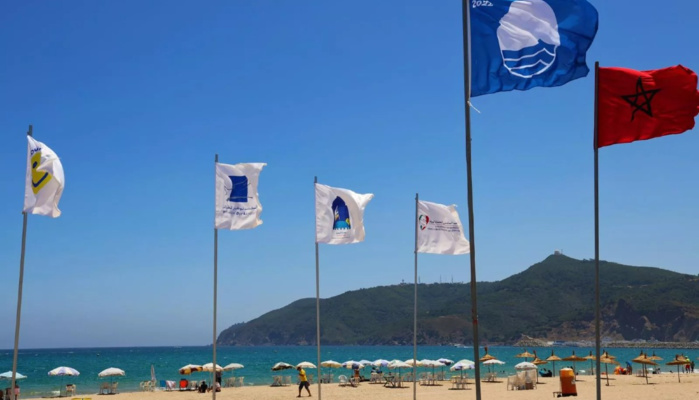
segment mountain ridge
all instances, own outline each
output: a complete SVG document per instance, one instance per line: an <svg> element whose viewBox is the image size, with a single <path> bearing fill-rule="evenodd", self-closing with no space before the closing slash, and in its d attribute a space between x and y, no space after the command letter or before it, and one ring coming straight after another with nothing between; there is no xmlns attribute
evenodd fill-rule
<svg viewBox="0 0 699 400"><path fill-rule="evenodd" d="M479 336L484 344L513 344L524 334L549 340L594 340L594 260L578 260L559 254L554 254L522 271L500 281L478 283ZM600 260L600 290L603 337L613 340L641 339L674 342L699 341L699 277L652 267L637 267ZM412 344L414 287L411 283L353 290L321 301L321 342L325 344L349 345ZM470 311L470 285L462 283L418 284L418 344L432 344L469 343L472 338ZM216 343L222 346L271 345L305 345L316 344L315 298L300 299L245 323L236 324L222 331Z"/></svg>

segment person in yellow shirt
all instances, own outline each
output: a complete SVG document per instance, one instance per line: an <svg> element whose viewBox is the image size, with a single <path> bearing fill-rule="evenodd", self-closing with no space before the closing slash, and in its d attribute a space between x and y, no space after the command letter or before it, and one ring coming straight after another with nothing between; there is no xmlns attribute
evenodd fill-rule
<svg viewBox="0 0 699 400"><path fill-rule="evenodd" d="M310 386L308 381L307 378L305 370L302 367L298 366L297 368L299 379L299 392L297 397L301 397L301 393L304 386L308 393L308 396L311 397L311 393L309 388Z"/></svg>

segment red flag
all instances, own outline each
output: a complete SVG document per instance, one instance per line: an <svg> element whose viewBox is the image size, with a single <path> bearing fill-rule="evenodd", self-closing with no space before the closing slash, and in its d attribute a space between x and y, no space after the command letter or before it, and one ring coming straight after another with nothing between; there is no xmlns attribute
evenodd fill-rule
<svg viewBox="0 0 699 400"><path fill-rule="evenodd" d="M693 128L695 124L694 118L699 112L699 91L697 91L697 74L681 65L647 72L623 68L598 68L598 129L597 147L648 139L673 134L678 134Z"/></svg>

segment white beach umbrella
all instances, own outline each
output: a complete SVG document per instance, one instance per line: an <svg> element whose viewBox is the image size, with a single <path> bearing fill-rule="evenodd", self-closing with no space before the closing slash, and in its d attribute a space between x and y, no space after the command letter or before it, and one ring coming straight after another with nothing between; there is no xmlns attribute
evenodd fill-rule
<svg viewBox="0 0 699 400"><path fill-rule="evenodd" d="M341 364L341 365L343 368L352 369L360 369L364 368L365 365L357 361L350 360Z"/></svg>
<svg viewBox="0 0 699 400"><path fill-rule="evenodd" d="M364 359L363 359L358 362L366 366L368 365L372 365L372 361Z"/></svg>
<svg viewBox="0 0 699 400"><path fill-rule="evenodd" d="M472 361L465 359L463 359L453 364L450 368L451 371L460 371L461 373L462 378L463 376L463 370L470 369L474 369L476 364Z"/></svg>
<svg viewBox="0 0 699 400"><path fill-rule="evenodd" d="M291 365L287 363L283 362L278 362L272 367L272 371L277 371L289 369L293 369L294 367Z"/></svg>
<svg viewBox="0 0 699 400"><path fill-rule="evenodd" d="M321 366L323 367L330 368L339 368L343 365L342 364L336 361L332 360L329 360L321 362Z"/></svg>
<svg viewBox="0 0 699 400"><path fill-rule="evenodd" d="M449 359L444 358L440 358L440 359L435 360L438 361L447 366L449 366L454 363L454 361Z"/></svg>
<svg viewBox="0 0 699 400"><path fill-rule="evenodd" d="M72 376L78 376L80 375L79 371L69 367L62 366L54 369L48 372L49 377L50 376L65 376L63 375Z"/></svg>
<svg viewBox="0 0 699 400"><path fill-rule="evenodd" d="M228 371L233 370L240 369L244 368L244 365L237 363L231 363L223 367L224 372L225 371Z"/></svg>
<svg viewBox="0 0 699 400"><path fill-rule="evenodd" d="M296 365L297 368L300 367L305 369L306 368L314 369L317 368L316 365L306 361L304 361Z"/></svg>
<svg viewBox="0 0 699 400"><path fill-rule="evenodd" d="M212 372L214 371L214 367L213 363L207 363L202 366L202 370L208 372ZM219 365L217 364L215 367L216 371L218 372L223 371L223 368Z"/></svg>
<svg viewBox="0 0 699 400"><path fill-rule="evenodd" d="M98 375L98 377L102 377L121 376L125 376L125 371L122 370L118 368L111 367L101 371Z"/></svg>
<svg viewBox="0 0 699 400"><path fill-rule="evenodd" d="M522 362L518 364L513 367L518 370L528 370L537 369L537 366L534 364L530 362Z"/></svg>
<svg viewBox="0 0 699 400"><path fill-rule="evenodd" d="M418 367L424 366L421 363L421 361L418 361L414 359L409 359L404 361L404 363L408 364L411 368L414 365Z"/></svg>
<svg viewBox="0 0 699 400"><path fill-rule="evenodd" d="M412 365L402 361L398 360L394 360L388 364L388 369L393 369L398 368L399 370L399 378L401 375L401 369L404 368L412 368Z"/></svg>
<svg viewBox="0 0 699 400"><path fill-rule="evenodd" d="M373 362L370 364L376 367L387 367L389 363L389 361L384 359L378 359Z"/></svg>
<svg viewBox="0 0 699 400"><path fill-rule="evenodd" d="M399 368L412 368L412 365L402 361L398 360L394 360L388 364L388 368L392 369Z"/></svg>
<svg viewBox="0 0 699 400"><path fill-rule="evenodd" d="M67 375L68 376L78 376L80 375L79 371L69 367L62 366L54 369L48 372L49 377L50 376L60 376L62 377ZM63 377L61 381L61 387L63 382L63 381Z"/></svg>
<svg viewBox="0 0 699 400"><path fill-rule="evenodd" d="M125 371L122 370L118 368L111 367L101 371L98 375L98 377L108 377L121 376L125 376Z"/></svg>
<svg viewBox="0 0 699 400"><path fill-rule="evenodd" d="M12 379L12 371L6 371L8 372L1 373L0 376L0 380L5 380L3 379L10 380ZM16 372L15 377L16 380L23 379L27 378L26 377L26 376L21 374L18 372Z"/></svg>

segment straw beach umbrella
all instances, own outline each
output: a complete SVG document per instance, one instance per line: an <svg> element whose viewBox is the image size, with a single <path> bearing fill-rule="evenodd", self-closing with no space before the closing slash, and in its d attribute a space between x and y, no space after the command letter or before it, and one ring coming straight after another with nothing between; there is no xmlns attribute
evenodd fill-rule
<svg viewBox="0 0 699 400"><path fill-rule="evenodd" d="M484 362L489 360L496 359L496 357L488 353L488 346L485 346L484 349L485 353L484 356L479 359L480 362Z"/></svg>
<svg viewBox="0 0 699 400"><path fill-rule="evenodd" d="M537 356L532 362L532 364L536 365L537 367L540 365L547 364L548 362L549 361L539 359ZM538 384L538 379L539 375L537 372L537 382Z"/></svg>
<svg viewBox="0 0 699 400"><path fill-rule="evenodd" d="M562 361L562 359L554 354L554 352L552 349L551 355L545 360L552 362L553 366L553 377L555 377L555 362L558 361Z"/></svg>
<svg viewBox="0 0 699 400"><path fill-rule="evenodd" d="M606 387L607 386L609 386L608 364L618 364L620 363L616 360L614 356L609 355L607 351L604 351L602 355L600 357L600 362L605 364L605 372L607 379Z"/></svg>
<svg viewBox="0 0 699 400"><path fill-rule="evenodd" d="M592 361L596 360L596 356L592 354L592 351L590 351L589 355L582 358L589 360L590 360L590 375L593 375L593 365Z"/></svg>
<svg viewBox="0 0 699 400"><path fill-rule="evenodd" d="M667 363L665 364L668 365L677 365L678 370L677 372L678 378L678 382L680 382L680 365L685 365L691 363L688 359L682 356L678 355L677 354L674 360Z"/></svg>
<svg viewBox="0 0 699 400"><path fill-rule="evenodd" d="M656 366L659 365L652 360L646 355L642 351L639 356L633 359L632 362L642 364L643 369L643 373L646 379L646 383L648 384L648 378L646 369L646 365L652 365Z"/></svg>
<svg viewBox="0 0 699 400"><path fill-rule="evenodd" d="M525 351L522 353L516 355L515 357L520 358L525 358L525 361L529 361L526 359L530 358L534 358L535 356L534 354L530 353L525 349Z"/></svg>
<svg viewBox="0 0 699 400"><path fill-rule="evenodd" d="M574 373L577 377L577 372L575 363L578 362L582 362L586 361L586 359L582 357L576 355L574 351L573 351L571 356L566 357L561 360L566 361L572 361L573 363L573 367Z"/></svg>

